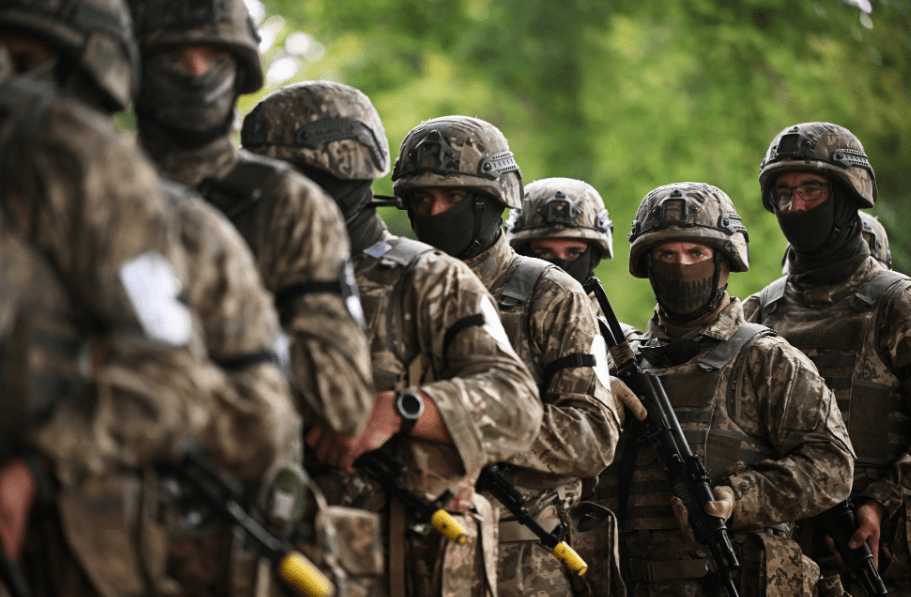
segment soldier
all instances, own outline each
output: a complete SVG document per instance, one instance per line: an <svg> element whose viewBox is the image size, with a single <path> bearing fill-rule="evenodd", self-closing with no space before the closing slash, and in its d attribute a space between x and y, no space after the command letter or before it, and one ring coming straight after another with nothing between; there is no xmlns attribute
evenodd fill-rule
<svg viewBox="0 0 911 597"><path fill-rule="evenodd" d="M630 272L637 278L648 278L658 300L646 330L647 341L638 346L640 365L661 379L692 450L703 454L717 500L706 504L706 513L726 519L741 566L734 579L742 595L813 595L819 572L814 562L801 557L800 547L789 536L791 521L819 512L843 500L850 488L853 453L832 393L804 355L765 327L744 322L740 301L725 292L730 272L748 271L748 236L730 199L718 188L702 183L675 183L652 190L639 206L630 239ZM633 433L626 441L619 462L610 468L612 483L605 488L621 515L621 533L628 556L624 563L628 590L635 595L712 595L720 590L705 548L694 541L685 506L673 495L653 452Z"/></svg>
<svg viewBox="0 0 911 597"><path fill-rule="evenodd" d="M133 4L143 67L143 80L136 107L140 140L164 176L195 188L232 221L252 250L265 287L273 293L282 328L290 341L292 384L300 398L303 411L339 433L353 435L366 424L373 400L367 343L359 323L362 318L350 267L349 248L339 211L319 187L279 161L254 156L234 146L231 133L237 95L258 90L264 81L256 31L242 0L206 0L190 3L179 0L136 0Z"/></svg>
<svg viewBox="0 0 911 597"><path fill-rule="evenodd" d="M509 343L487 290L463 263L419 242L390 234L371 202L371 183L389 172L389 149L381 119L367 96L354 88L323 80L293 85L265 97L245 119L242 131L243 146L256 153L288 161L323 186L341 207L352 243L355 271L368 326L377 396L370 422L359 438L347 441L325 429L312 430L309 439L319 454L327 454L347 468L362 451L385 444L414 472L408 482L413 490L432 500L448 488L458 493L449 507L471 531L471 543L452 545L440 535L408 533L405 545L389 545L391 563L403 564L403 570L389 569L390 595L495 595L496 553L493 513L487 500L472 490L483 465L502 460L529 447L540 424L542 409L533 380ZM397 398L407 389L417 395L425 408L411 431L404 433ZM362 491L343 496L346 503L366 501ZM392 514L385 525L403 525L405 521ZM480 525L468 511L485 516Z"/></svg>
<svg viewBox="0 0 911 597"><path fill-rule="evenodd" d="M521 209L512 210L506 224L507 239L518 254L542 259L558 266L583 285L594 276L594 271L602 259L613 259L612 239L613 225L601 197L595 188L583 181L565 178L551 178L535 181L526 187ZM642 332L630 325L621 323L626 339L641 336ZM601 309L591 291L590 295L596 315Z"/></svg>
<svg viewBox="0 0 911 597"><path fill-rule="evenodd" d="M859 140L846 128L828 123L803 123L784 129L774 138L762 163L759 177L764 208L776 215L782 231L792 246L788 261L789 273L746 300L744 311L749 320L768 325L809 356L834 392L858 456L852 492L860 527L850 541L854 548L868 541L891 595L908 595L911 588L911 552L909 548L911 512L909 395L911 390L911 279L891 270L871 256L858 210L872 208L878 195L874 172ZM840 595L837 571L829 568L822 588ZM827 554L820 535L813 555L820 558Z"/></svg>
<svg viewBox="0 0 911 597"><path fill-rule="evenodd" d="M43 319L24 311L20 339L35 346L28 363L77 372L87 380L72 387L39 370L27 380L36 384L34 392L18 391L3 395L5 406L22 417L2 417L22 435L13 448L18 460L26 462L33 481L35 505L26 536L22 564L36 595L135 594L161 589L165 560L158 537L164 531L148 498L155 495L153 463L177 459L190 444L245 481L260 478L294 432L292 404L266 404L260 413L237 397L223 370L208 359L199 315L187 307L183 294L187 284L186 257L179 244L173 215L163 197L153 168L108 118L75 101L55 98L49 89L25 76L0 90L0 151L3 231L20 236L59 278L67 301ZM238 434L260 434L251 454L238 440ZM26 308L54 305L58 298L49 288L47 302L22 301ZM6 495L8 470L23 472L14 462L0 472L0 483Z"/></svg>
<svg viewBox="0 0 911 597"><path fill-rule="evenodd" d="M222 434L235 440L221 448L233 452L230 458L243 462L242 475L245 479L266 472L280 483L274 489L287 493L289 480L301 476L299 419L291 401L289 389L271 353L278 334L278 319L247 246L232 225L217 211L180 184L162 183L162 191L174 213L174 232L184 248L183 263L187 273L186 295L201 320L208 357L222 370L210 389L235 410L234 416L223 418ZM56 75L49 78L70 95L76 95L86 103L104 111L125 108L139 72L128 12L120 2L93 3L71 2L63 6L49 0L33 1L3 9L0 22L16 32L14 49L22 65L37 63L42 43L51 54ZM216 583L227 567L218 561L231 551L234 535L228 527L209 525L206 533L195 527L169 543L170 561L177 569L167 571L180 578L183 590L194 594ZM262 489L261 509L275 530L286 530L295 512L278 512L274 507L272 491ZM245 560L246 572L240 574L241 561L234 562L236 576L253 577L256 555L247 552L234 560ZM189 555L214 554L205 564L188 565ZM86 50L94 46L109 48L109 54ZM276 462L276 446L280 447L282 464Z"/></svg>
<svg viewBox="0 0 911 597"><path fill-rule="evenodd" d="M559 268L540 260L518 256L507 242L500 225L503 209L520 207L522 184L518 167L502 133L491 124L474 118L454 116L425 121L405 137L392 176L395 192L408 214L418 238L465 262L492 293L502 313L503 324L514 347L535 378L544 406L544 419L536 439L529 450L508 459L516 485L529 496L528 508L544 529L553 530L562 522L572 527L568 511L579 502L583 478L593 478L612 461L620 423L610 388L605 349L590 302L579 284ZM535 594L571 594L573 580L564 566L539 544L536 536L509 515L501 516L498 594L505 596Z"/></svg>

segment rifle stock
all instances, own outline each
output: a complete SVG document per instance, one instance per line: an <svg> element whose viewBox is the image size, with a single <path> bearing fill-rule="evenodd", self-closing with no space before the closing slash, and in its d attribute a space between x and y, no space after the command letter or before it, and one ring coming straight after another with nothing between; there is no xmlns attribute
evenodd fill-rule
<svg viewBox="0 0 911 597"><path fill-rule="evenodd" d="M714 565L714 570L729 597L740 597L731 574L740 564L729 537L725 521L719 517L709 516L704 509L704 503L715 500L708 473L701 455L691 451L660 379L640 368L631 347L624 337L619 322L599 281L593 276L584 284L587 291L594 292L607 322L601 328L617 370L617 376L637 395L649 414L644 421L633 421L631 425L650 445L666 474L674 495L682 500L689 514L689 521L697 540L708 548Z"/></svg>

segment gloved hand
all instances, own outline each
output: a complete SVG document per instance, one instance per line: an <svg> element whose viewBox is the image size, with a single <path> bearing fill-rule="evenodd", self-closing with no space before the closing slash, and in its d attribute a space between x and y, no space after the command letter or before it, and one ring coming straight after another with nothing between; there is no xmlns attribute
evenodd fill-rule
<svg viewBox="0 0 911 597"><path fill-rule="evenodd" d="M616 377L610 375L610 388L614 399L617 412L622 427L625 420L625 407L629 409L638 420L643 420L647 417L647 413L646 409L639 399L623 381Z"/></svg>
<svg viewBox="0 0 911 597"><path fill-rule="evenodd" d="M729 520L733 512L735 496L732 488L725 486L717 486L712 489L716 499L717 500L704 503L704 510L708 515L718 517L726 521ZM689 522L688 512L682 500L676 496L672 496L671 503L675 517L681 530L691 543L698 544L693 530Z"/></svg>

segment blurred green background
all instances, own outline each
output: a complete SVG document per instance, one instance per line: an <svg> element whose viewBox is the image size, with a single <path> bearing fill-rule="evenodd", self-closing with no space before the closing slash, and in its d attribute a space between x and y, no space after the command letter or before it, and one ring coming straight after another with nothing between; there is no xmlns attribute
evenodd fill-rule
<svg viewBox="0 0 911 597"><path fill-rule="evenodd" d="M659 185L686 180L712 183L730 194L750 233L751 271L732 276L729 291L743 299L780 275L780 260L786 243L773 215L762 210L757 179L759 165L771 140L783 127L805 121L831 121L848 127L861 139L876 171L880 197L874 211L890 233L895 269L911 273L911 27L911 1L900 0L561 0L247 0L261 31L268 82L263 92L240 99L244 115L267 93L298 80L331 79L357 87L371 97L385 123L393 160L406 133L424 119L453 114L477 116L502 129L521 167L524 182L557 175L585 180L599 189L614 223L614 259L597 270L621 320L643 328L655 303L647 281L629 276L627 233L642 196ZM396 233L412 234L405 214L387 208L380 212ZM376 183L375 192L391 194L389 178Z"/></svg>

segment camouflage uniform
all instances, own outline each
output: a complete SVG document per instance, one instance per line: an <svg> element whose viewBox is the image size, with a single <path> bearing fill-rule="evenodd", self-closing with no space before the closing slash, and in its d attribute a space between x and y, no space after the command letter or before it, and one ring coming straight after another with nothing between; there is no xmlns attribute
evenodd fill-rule
<svg viewBox="0 0 911 597"><path fill-rule="evenodd" d="M823 510L843 500L849 489L853 453L832 394L804 355L764 327L745 325L740 300L728 296L722 285L714 309L686 326L657 306L646 332L648 341L639 345L640 365L661 378L692 450L703 455L713 484L733 488L735 501L728 525L742 567L734 577L741 595L814 595L819 570L813 562L801 557L800 547L790 537L791 521ZM636 595L669 595L694 596L712 592L706 576L708 552L703 546L687 541L670 506L672 492L653 453L634 433L624 438L620 459L601 477L608 482L599 492L614 503L621 520L621 533L629 558L629 590ZM697 183L679 183L653 189L640 204L631 236L630 271L635 276L652 278L651 249L663 243L681 241L708 245L729 261L733 271L748 270L747 234L729 198L717 188Z"/></svg>
<svg viewBox="0 0 911 597"><path fill-rule="evenodd" d="M785 129L775 138L763 162L760 177L765 209L775 212L771 196L777 174L790 171L809 171L827 176L835 187L829 201L844 202L844 210L852 216L845 237L832 245L857 246L839 280L818 281L795 269L792 257L790 275L779 279L745 301L744 309L747 319L767 325L809 356L833 390L857 453L852 494L856 506L871 497L885 508L880 541L880 569L890 595L911 595L911 456L908 451L911 438L911 279L892 271L868 253L867 242L862 238L868 226L855 216L857 208L872 208L876 197L875 177L859 141L846 129L827 123L806 123ZM828 554L824 545L817 544L811 555L823 558ZM824 576L834 576L837 572L829 567Z"/></svg>
<svg viewBox="0 0 911 597"><path fill-rule="evenodd" d="M540 424L541 408L532 379L507 340L494 304L485 288L464 264L420 242L391 235L370 205L369 183L389 172L388 147L382 123L368 98L356 89L332 82L309 82L290 86L266 97L245 119L242 137L244 146L264 155L284 159L321 178L344 210L353 247L356 278L365 312L377 391L415 388L427 394L439 410L454 443L449 445L398 436L385 446L409 467L408 487L430 501L449 488L457 494L449 508L469 530L470 542L456 546L435 532L425 536L409 532L403 545L390 544L389 549L404 558L406 596L496 595L496 520L487 500L473 491L482 466L505 459L527 448ZM345 494L328 496L332 502L383 505L383 498L351 478ZM395 537L393 526L405 524L394 515L382 519Z"/></svg>
<svg viewBox="0 0 911 597"><path fill-rule="evenodd" d="M590 303L580 285L560 269L539 260L517 256L503 235L480 253L464 260L490 291L501 309L503 324L514 347L536 380L544 406L544 418L538 435L530 449L509 459L517 487L528 496L528 509L546 529L553 530L561 520L570 523L568 511L579 502L583 477L594 477L612 461L619 425L609 385L605 350ZM522 194L518 169L501 133L488 123L468 117L445 117L422 123L405 137L393 174L395 194L409 207L411 192L429 187L461 187L491 196L503 206L517 208ZM573 591L572 580L561 562L539 544L537 538L505 513L501 514L498 588L500 595L553 594L568 594ZM415 213L408 211L415 226Z"/></svg>
<svg viewBox="0 0 911 597"><path fill-rule="evenodd" d="M199 190L204 197L228 216L252 250L265 287L273 293L283 329L290 341L292 381L305 415L318 416L339 433L353 434L365 424L373 398L366 341L358 324L360 307L351 281L348 244L338 210L316 185L280 162L255 156L233 146L228 126L200 139L187 132L186 138L170 126L152 104L160 92L145 78L137 104L140 139L164 176ZM254 28L242 0L204 2L195 7L167 0L136 3L137 34L146 71L157 54L175 47L198 44L227 49L236 59L238 70L233 95L252 92L262 85L262 70ZM203 105L187 109L206 109Z"/></svg>
<svg viewBox="0 0 911 597"><path fill-rule="evenodd" d="M260 477L296 430L287 420L288 409L271 397L264 405L238 393L228 375L207 358L204 330L197 313L189 310L181 297L188 280L187 258L180 245L173 212L163 199L155 171L109 119L77 103L53 98L49 90L15 81L2 87L3 119L1 126L3 213L8 226L45 257L65 288L80 339L72 350L79 354L91 388L55 405L25 441L40 457L59 486L50 511L34 518L23 566L32 572L37 594L135 594L163 581L163 529L155 518L155 477L148 464L177 457L191 442L235 475L247 479ZM238 433L246 436L252 425L270 428L255 444L239 451Z"/></svg>

